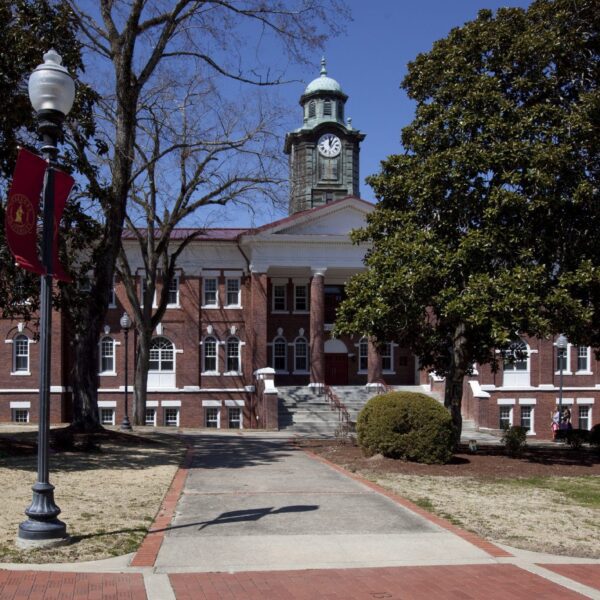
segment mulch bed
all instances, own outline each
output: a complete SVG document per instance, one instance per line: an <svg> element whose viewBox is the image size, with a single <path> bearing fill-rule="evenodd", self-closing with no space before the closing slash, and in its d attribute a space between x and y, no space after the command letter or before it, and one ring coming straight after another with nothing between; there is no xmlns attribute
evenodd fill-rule
<svg viewBox="0 0 600 600"><path fill-rule="evenodd" d="M528 446L521 458L510 458L504 454L504 449L500 446L491 446L480 445L476 453L470 453L467 446L461 446L459 451L447 465L428 465L386 458L380 455L368 458L363 455L360 448L351 443L343 444L337 441L317 440L298 440L300 446L352 471L367 470L380 474L395 474L443 476L461 476L488 479L520 477L557 476L567 476L600 475L600 454L594 449L586 448L575 450L561 444L554 446Z"/></svg>

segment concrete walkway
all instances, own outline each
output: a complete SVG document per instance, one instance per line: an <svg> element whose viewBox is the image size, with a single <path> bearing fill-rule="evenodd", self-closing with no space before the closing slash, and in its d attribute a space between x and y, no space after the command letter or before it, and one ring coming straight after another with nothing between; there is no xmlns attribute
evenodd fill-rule
<svg viewBox="0 0 600 600"><path fill-rule="evenodd" d="M495 546L421 510L409 502L305 452L279 434L245 432L237 435L188 432L189 450L186 464L178 473L152 529L136 555L77 565L0 565L0 596L1 600L126 598L155 600L214 599L328 599L369 600L375 598L411 600L456 598L475 599L591 598L600 600L600 561L549 556Z"/></svg>

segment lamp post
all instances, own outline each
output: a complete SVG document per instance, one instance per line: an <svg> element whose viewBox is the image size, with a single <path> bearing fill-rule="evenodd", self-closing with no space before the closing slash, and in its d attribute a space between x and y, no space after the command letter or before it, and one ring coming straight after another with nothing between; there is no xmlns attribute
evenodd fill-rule
<svg viewBox="0 0 600 600"><path fill-rule="evenodd" d="M33 494L32 503L25 512L29 519L19 525L18 538L27 542L40 542L44 545L51 545L66 538L66 525L56 518L61 511L54 501L54 486L49 483L48 449L51 357L51 338L54 212L54 166L57 153L57 142L62 132L61 126L73 103L75 95L75 88L73 80L66 69L61 64L62 58L52 49L44 55L44 64L39 65L29 77L29 98L38 118L38 128L43 142L42 151L48 163L42 192L43 202L43 212L42 263L46 272L41 278L40 303L40 364L37 481L32 488Z"/></svg>
<svg viewBox="0 0 600 600"><path fill-rule="evenodd" d="M565 351L568 347L568 340L564 334L560 334L556 341L556 346L558 350L560 359L559 380L559 403L558 407L559 415L559 420L558 425L560 430L562 415L563 387L563 379L564 361Z"/></svg>
<svg viewBox="0 0 600 600"><path fill-rule="evenodd" d="M120 320L120 324L125 336L125 371L124 394L124 416L120 428L127 431L132 430L128 415L128 333L132 323L130 318L127 312L124 313Z"/></svg>

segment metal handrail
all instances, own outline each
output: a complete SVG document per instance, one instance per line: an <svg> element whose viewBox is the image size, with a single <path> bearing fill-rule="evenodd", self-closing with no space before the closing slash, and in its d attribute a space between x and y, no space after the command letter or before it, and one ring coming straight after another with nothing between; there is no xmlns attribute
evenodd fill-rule
<svg viewBox="0 0 600 600"><path fill-rule="evenodd" d="M350 417L347 408L339 398L333 391L330 386L326 385L325 388L325 392L328 400L332 406L332 410L337 409L339 418L340 421L344 421L346 425L349 425Z"/></svg>

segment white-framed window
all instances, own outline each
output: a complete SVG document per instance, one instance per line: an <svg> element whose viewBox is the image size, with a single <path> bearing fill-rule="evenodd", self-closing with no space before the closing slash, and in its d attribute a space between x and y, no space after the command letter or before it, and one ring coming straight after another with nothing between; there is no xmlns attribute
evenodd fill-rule
<svg viewBox="0 0 600 600"><path fill-rule="evenodd" d="M16 423L29 423L29 409L23 408L13 408L11 412L12 412L12 421Z"/></svg>
<svg viewBox="0 0 600 600"><path fill-rule="evenodd" d="M220 409L217 407L206 407L205 410L205 427L210 428L215 428L220 429Z"/></svg>
<svg viewBox="0 0 600 600"><path fill-rule="evenodd" d="M300 337L295 340L294 346L295 354L295 372L308 372L308 346L306 338Z"/></svg>
<svg viewBox="0 0 600 600"><path fill-rule="evenodd" d="M179 427L179 419L180 413L179 408L170 407L166 407L164 410L164 420L165 426L175 427Z"/></svg>
<svg viewBox="0 0 600 600"><path fill-rule="evenodd" d="M590 372L590 348L586 346L577 346L577 372Z"/></svg>
<svg viewBox="0 0 600 600"><path fill-rule="evenodd" d="M108 295L108 307L111 308L115 308L116 306L116 298L115 283L115 279L113 276L113 282Z"/></svg>
<svg viewBox="0 0 600 600"><path fill-rule="evenodd" d="M29 373L30 367L30 357L29 348L30 340L26 335L20 334L13 339L13 373Z"/></svg>
<svg viewBox="0 0 600 600"><path fill-rule="evenodd" d="M366 337L364 337L359 341L358 348L359 353L358 362L359 372L368 372L368 341Z"/></svg>
<svg viewBox="0 0 600 600"><path fill-rule="evenodd" d="M513 422L513 406L499 406L499 429L505 429L512 426Z"/></svg>
<svg viewBox="0 0 600 600"><path fill-rule="evenodd" d="M286 339L280 336L275 338L272 345L273 359L272 363L273 367L276 371L287 371L287 344Z"/></svg>
<svg viewBox="0 0 600 600"><path fill-rule="evenodd" d="M108 408L102 407L99 409L100 415L100 421L102 425L115 425L115 410L112 408Z"/></svg>
<svg viewBox="0 0 600 600"><path fill-rule="evenodd" d="M307 284L296 284L294 287L294 310L298 312L308 312L308 288Z"/></svg>
<svg viewBox="0 0 600 600"><path fill-rule="evenodd" d="M393 348L391 343L386 343L381 346L380 354L381 358L381 366L383 372L391 373L394 371L393 366Z"/></svg>
<svg viewBox="0 0 600 600"><path fill-rule="evenodd" d="M591 429L591 406L578 406L578 429L589 430Z"/></svg>
<svg viewBox="0 0 600 600"><path fill-rule="evenodd" d="M179 288L180 279L178 275L174 275L169 283L167 304L167 308L175 308L179 307L180 303Z"/></svg>
<svg viewBox="0 0 600 600"><path fill-rule="evenodd" d="M528 433L534 433L534 410L533 406L520 406L521 419L520 426L526 429Z"/></svg>
<svg viewBox="0 0 600 600"><path fill-rule="evenodd" d="M287 300L286 296L287 286L284 284L274 284L272 288L272 308L273 312L285 312L287 309Z"/></svg>
<svg viewBox="0 0 600 600"><path fill-rule="evenodd" d="M226 278L226 307L241 307L241 282L239 278Z"/></svg>
<svg viewBox="0 0 600 600"><path fill-rule="evenodd" d="M218 307L218 278L214 277L204 277L203 280L203 307Z"/></svg>
<svg viewBox="0 0 600 600"><path fill-rule="evenodd" d="M560 372L561 368L565 372L569 371L570 344L566 349L561 349L556 346L556 373Z"/></svg>
<svg viewBox="0 0 600 600"><path fill-rule="evenodd" d="M228 407L228 427L231 429L242 429L242 415L241 408L237 407Z"/></svg>
<svg viewBox="0 0 600 600"><path fill-rule="evenodd" d="M203 373L218 373L218 340L213 336L207 336L203 342Z"/></svg>
<svg viewBox="0 0 600 600"><path fill-rule="evenodd" d="M530 351L529 347L525 341L521 339L517 339L511 343L508 349L504 353L503 376L503 385L507 387L514 386L526 386L530 385Z"/></svg>
<svg viewBox="0 0 600 600"><path fill-rule="evenodd" d="M150 348L149 370L156 372L174 372L174 347L172 342L166 338L162 337L157 337L152 340Z"/></svg>
<svg viewBox="0 0 600 600"><path fill-rule="evenodd" d="M99 364L99 374L115 374L115 342L113 338L109 336L104 336L100 341Z"/></svg>
<svg viewBox="0 0 600 600"><path fill-rule="evenodd" d="M156 426L156 420L157 412L156 408L146 408L145 413L145 425L150 426Z"/></svg>
<svg viewBox="0 0 600 600"><path fill-rule="evenodd" d="M232 336L227 339L226 346L226 371L229 373L237 373L241 372L240 351L240 341L236 336Z"/></svg>

